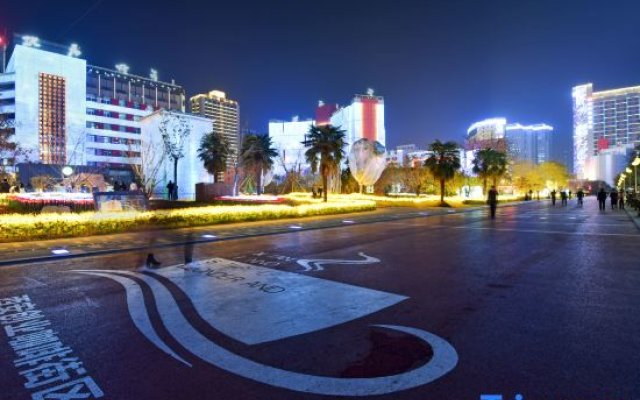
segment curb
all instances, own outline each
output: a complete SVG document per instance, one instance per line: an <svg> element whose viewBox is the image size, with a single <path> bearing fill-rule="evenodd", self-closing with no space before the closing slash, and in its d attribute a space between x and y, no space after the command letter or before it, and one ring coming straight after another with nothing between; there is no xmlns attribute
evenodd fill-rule
<svg viewBox="0 0 640 400"><path fill-rule="evenodd" d="M625 211L633 223L634 223L638 230L640 230L640 217L635 217L631 214L625 206ZM635 213L635 210L634 211Z"/></svg>

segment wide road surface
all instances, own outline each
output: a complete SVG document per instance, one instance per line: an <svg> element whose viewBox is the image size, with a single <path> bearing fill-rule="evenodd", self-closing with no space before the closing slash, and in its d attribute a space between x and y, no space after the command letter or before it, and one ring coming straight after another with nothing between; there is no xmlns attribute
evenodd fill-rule
<svg viewBox="0 0 640 400"><path fill-rule="evenodd" d="M164 264L155 270L140 269L147 252L130 252L0 267L0 399L270 399L274 400L359 398L434 400L479 399L484 393L486 399L552 399L640 399L640 233L623 211L600 213L591 197L579 209L573 200L566 208L544 202L500 208L496 221L489 220L485 210L372 223L348 223L329 229L299 230L250 238L198 244L193 248L163 247L154 254ZM184 252L192 251L198 271L184 270Z"/></svg>

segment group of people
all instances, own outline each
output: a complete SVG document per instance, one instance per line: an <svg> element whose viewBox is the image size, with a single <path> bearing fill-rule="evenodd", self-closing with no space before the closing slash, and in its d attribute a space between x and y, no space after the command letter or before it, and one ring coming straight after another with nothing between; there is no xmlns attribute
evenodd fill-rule
<svg viewBox="0 0 640 400"><path fill-rule="evenodd" d="M625 203L627 199L627 194L623 191L618 192L615 188L608 194L603 187L597 192L597 198L599 205L599 211L606 211L606 200L609 196L612 210L619 209L625 209Z"/></svg>
<svg viewBox="0 0 640 400"><path fill-rule="evenodd" d="M119 191L136 191L139 189L137 184L133 180L129 185L128 183L127 185L125 181L120 182L116 180L113 184L113 190L114 192Z"/></svg>
<svg viewBox="0 0 640 400"><path fill-rule="evenodd" d="M18 193L33 192L33 187L29 182L25 187L24 183L20 182L20 184L10 185L6 178L0 182L0 193Z"/></svg>
<svg viewBox="0 0 640 400"><path fill-rule="evenodd" d="M573 193L571 190L562 190L560 192L561 206L568 206L568 199L572 199ZM583 190L579 189L576 193L576 196L578 200L578 205L581 206L583 205L583 200L585 195ZM550 193L550 195L552 206L555 206L558 193L554 188Z"/></svg>
<svg viewBox="0 0 640 400"><path fill-rule="evenodd" d="M174 201L178 199L178 188L177 184L176 184L170 180L166 186L167 190L168 200Z"/></svg>

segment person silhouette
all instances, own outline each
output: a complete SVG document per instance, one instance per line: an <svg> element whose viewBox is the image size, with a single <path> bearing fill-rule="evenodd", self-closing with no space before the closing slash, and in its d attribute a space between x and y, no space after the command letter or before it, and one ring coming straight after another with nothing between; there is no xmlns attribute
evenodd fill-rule
<svg viewBox="0 0 640 400"><path fill-rule="evenodd" d="M606 208L606 202L607 194L604 189L605 188L600 188L600 189L597 195L597 199L599 204L599 210L604 212Z"/></svg>
<svg viewBox="0 0 640 400"><path fill-rule="evenodd" d="M491 219L495 219L496 210L498 202L498 193L495 187L496 186L492 186L488 193L488 198L487 202L490 208L490 215Z"/></svg>
<svg viewBox="0 0 640 400"><path fill-rule="evenodd" d="M551 201L553 206L555 206L556 200L556 193L557 193L555 189L553 189L550 194L551 196Z"/></svg>

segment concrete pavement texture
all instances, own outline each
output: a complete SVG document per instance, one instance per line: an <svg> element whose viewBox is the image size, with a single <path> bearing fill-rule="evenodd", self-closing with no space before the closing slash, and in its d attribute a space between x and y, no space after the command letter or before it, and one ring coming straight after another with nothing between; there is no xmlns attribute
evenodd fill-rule
<svg viewBox="0 0 640 400"><path fill-rule="evenodd" d="M495 220L489 220L486 210L370 221L341 220L339 225L306 230L295 228L231 240L201 242L188 246L160 246L153 251L162 264L158 269L140 269L148 252L144 249L3 266L0 270L0 399L79 398L146 399L335 399L355 398L436 400L479 399L482 394L501 394L505 400L520 394L523 399L640 399L640 273L639 256L640 232L623 211L598 212L595 200L589 197L582 208L571 202L567 208L542 202L503 207ZM184 266L185 253L193 253L194 263Z"/></svg>

